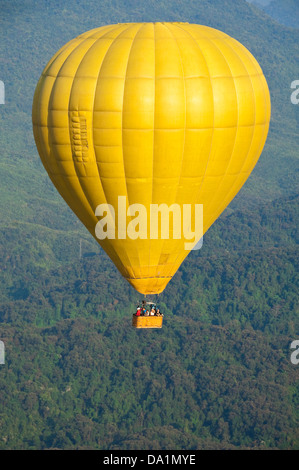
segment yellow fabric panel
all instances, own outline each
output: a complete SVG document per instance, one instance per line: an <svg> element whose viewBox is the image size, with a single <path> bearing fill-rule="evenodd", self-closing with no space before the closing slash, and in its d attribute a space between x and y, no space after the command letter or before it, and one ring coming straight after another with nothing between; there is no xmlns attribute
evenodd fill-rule
<svg viewBox="0 0 299 470"><path fill-rule="evenodd" d="M40 157L52 181L64 199L108 254L120 271L137 290L145 294L162 292L188 253L184 247L185 239L150 239L150 224L148 220L146 239L121 238L98 240L95 235L95 227L99 219L94 215L98 204L109 203L115 208L116 224L132 203L143 204L149 213L151 204L203 204L204 232L208 229L234 197L245 182L261 154L267 135L270 117L270 95L261 68L250 52L236 40L210 27L185 23L129 23L100 27L82 34L61 48L46 66L36 89L33 105L33 130ZM118 209L118 196L125 196L125 206Z"/></svg>

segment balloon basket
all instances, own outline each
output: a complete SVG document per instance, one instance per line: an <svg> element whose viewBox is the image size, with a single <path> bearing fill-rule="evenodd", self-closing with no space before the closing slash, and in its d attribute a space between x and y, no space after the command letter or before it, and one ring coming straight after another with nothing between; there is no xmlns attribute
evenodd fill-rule
<svg viewBox="0 0 299 470"><path fill-rule="evenodd" d="M135 328L162 328L163 318L163 316L155 316L157 315L149 316L137 316L133 313L132 320L132 326Z"/></svg>

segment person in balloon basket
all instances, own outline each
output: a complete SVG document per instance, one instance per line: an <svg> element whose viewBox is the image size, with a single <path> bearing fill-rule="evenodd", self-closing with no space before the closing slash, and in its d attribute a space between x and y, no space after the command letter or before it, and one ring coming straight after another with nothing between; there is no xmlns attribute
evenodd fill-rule
<svg viewBox="0 0 299 470"><path fill-rule="evenodd" d="M140 316L142 314L142 310L138 305L137 310L135 315L137 316Z"/></svg>
<svg viewBox="0 0 299 470"><path fill-rule="evenodd" d="M141 313L141 315L146 316L148 316L148 312L146 308L146 302L144 299L142 302Z"/></svg>
<svg viewBox="0 0 299 470"><path fill-rule="evenodd" d="M149 312L144 306L143 311L143 315L145 316L149 316Z"/></svg>

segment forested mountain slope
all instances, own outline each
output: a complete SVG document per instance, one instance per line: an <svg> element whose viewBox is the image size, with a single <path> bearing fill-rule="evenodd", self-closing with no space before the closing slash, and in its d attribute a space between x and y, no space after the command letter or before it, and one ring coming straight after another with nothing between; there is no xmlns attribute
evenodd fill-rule
<svg viewBox="0 0 299 470"><path fill-rule="evenodd" d="M103 252L93 256L64 256L70 241L58 233L55 238L50 230L37 246L28 232L23 242L12 238L9 230L1 233L1 299L0 322L1 338L6 346L6 363L0 368L0 448L68 448L119 449L298 448L298 368L290 362L290 344L298 331L298 251L296 245L296 216L298 212L298 197L261 206L259 211L237 212L219 221L205 238L203 248L191 254L159 299L160 306L164 313L163 330L149 331L136 330L131 327L131 316L138 298L135 291L124 281ZM55 256L57 260L51 268L51 261ZM57 251L57 239L62 249Z"/></svg>
<svg viewBox="0 0 299 470"><path fill-rule="evenodd" d="M298 448L298 367L290 362L290 343L298 337L298 191L297 187L299 107L290 103L291 82L298 78L298 50L297 31L281 25L244 0L138 1L51 0L15 0L1 3L0 30L0 79L5 83L5 104L0 107L0 339L5 345L5 364L0 366L0 449L181 449ZM131 328L131 315L139 296L120 275L106 255L76 219L51 184L35 150L31 126L31 106L35 85L46 63L63 44L84 31L106 24L136 21L185 21L204 24L220 29L242 42L256 57L263 69L269 85L272 103L272 120L266 147L252 175L228 209L204 237L203 249L190 254L159 300L164 316L163 329L156 331L139 331ZM82 258L79 254L80 239L82 243Z"/></svg>
<svg viewBox="0 0 299 470"><path fill-rule="evenodd" d="M293 27L299 29L299 5L297 0L247 0L249 1L258 7L263 9L266 13L280 23L287 26Z"/></svg>

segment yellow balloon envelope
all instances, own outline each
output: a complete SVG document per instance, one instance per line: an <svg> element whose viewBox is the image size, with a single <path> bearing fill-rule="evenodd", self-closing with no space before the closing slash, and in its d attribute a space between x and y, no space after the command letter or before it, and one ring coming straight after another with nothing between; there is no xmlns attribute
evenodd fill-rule
<svg viewBox="0 0 299 470"><path fill-rule="evenodd" d="M151 205L203 205L203 233L205 233L234 197L247 179L259 158L266 140L270 118L270 99L267 84L260 66L249 51L237 41L226 34L210 27L185 23L129 23L101 27L82 34L62 47L45 67L36 89L33 105L33 127L36 144L42 161L52 181L63 198L107 253L122 274L142 294L161 293L190 251L185 249L185 238L174 238L172 230L168 239L151 237L149 222L143 235L134 239L116 231L115 238L98 239L95 232L99 218L96 214L97 206L105 204L114 210L116 229L123 217L132 214L127 210L134 204L144 205L149 214Z"/></svg>

